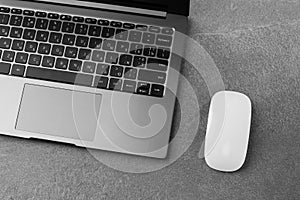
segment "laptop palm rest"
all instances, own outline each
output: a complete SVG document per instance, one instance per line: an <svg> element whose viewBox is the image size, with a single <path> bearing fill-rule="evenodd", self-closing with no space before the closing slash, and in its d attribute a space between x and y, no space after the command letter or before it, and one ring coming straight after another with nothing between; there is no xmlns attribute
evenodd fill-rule
<svg viewBox="0 0 300 200"><path fill-rule="evenodd" d="M22 98L19 109L19 113L16 124L16 129L28 132L43 134L65 138L78 139L86 141L94 141L98 118L100 110L101 99L102 95L98 94L55 88L35 85L25 84ZM73 113L75 109L77 113ZM76 121L74 117L74 116L76 116Z"/></svg>

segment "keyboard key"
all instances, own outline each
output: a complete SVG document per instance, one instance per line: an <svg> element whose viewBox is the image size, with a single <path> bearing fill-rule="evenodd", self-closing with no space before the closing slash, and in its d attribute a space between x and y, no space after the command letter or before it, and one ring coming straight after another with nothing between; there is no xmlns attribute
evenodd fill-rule
<svg viewBox="0 0 300 200"><path fill-rule="evenodd" d="M12 27L11 30L10 37L15 38L21 38L22 37L23 29L22 28Z"/></svg>
<svg viewBox="0 0 300 200"><path fill-rule="evenodd" d="M65 57L70 58L76 58L77 57L78 49L79 48L71 47L66 47L65 56Z"/></svg>
<svg viewBox="0 0 300 200"><path fill-rule="evenodd" d="M146 57L139 56L135 56L134 58L133 65L134 67L143 68L145 67L146 61L147 60Z"/></svg>
<svg viewBox="0 0 300 200"><path fill-rule="evenodd" d="M122 65L127 66L131 66L132 62L133 56L124 54L120 56L119 60L119 64Z"/></svg>
<svg viewBox="0 0 300 200"><path fill-rule="evenodd" d="M129 44L130 43L126 42L119 41L117 44L116 51L122 53L128 53L129 49Z"/></svg>
<svg viewBox="0 0 300 200"><path fill-rule="evenodd" d="M65 70L68 68L68 61L69 63L68 59L61 58L57 58L55 66L55 68Z"/></svg>
<svg viewBox="0 0 300 200"><path fill-rule="evenodd" d="M123 29L117 29L116 32L115 39L120 40L127 40L128 38L129 32L127 30Z"/></svg>
<svg viewBox="0 0 300 200"><path fill-rule="evenodd" d="M10 29L10 27L8 26L0 26L0 36L6 36L4 37L8 36Z"/></svg>
<svg viewBox="0 0 300 200"><path fill-rule="evenodd" d="M147 31L148 30L148 26L144 25L138 25L137 24L136 29L142 31Z"/></svg>
<svg viewBox="0 0 300 200"><path fill-rule="evenodd" d="M150 46L146 45L144 48L144 55L146 56L155 57L156 56L157 48L154 46Z"/></svg>
<svg viewBox="0 0 300 200"><path fill-rule="evenodd" d="M123 72L124 68L120 66L114 65L112 65L111 68L110 75L114 77L122 77L123 76Z"/></svg>
<svg viewBox="0 0 300 200"><path fill-rule="evenodd" d="M113 38L113 37L115 34L115 29L106 27L104 27L102 31L101 37L102 36L104 38Z"/></svg>
<svg viewBox="0 0 300 200"><path fill-rule="evenodd" d="M160 33L161 30L160 27L150 26L149 29L150 32L156 33Z"/></svg>
<svg viewBox="0 0 300 200"><path fill-rule="evenodd" d="M90 24L96 24L97 23L97 19L91 18L86 18L85 21L85 23Z"/></svg>
<svg viewBox="0 0 300 200"><path fill-rule="evenodd" d="M82 61L76 60L71 60L69 66L69 70L74 71L81 71L82 63Z"/></svg>
<svg viewBox="0 0 300 200"><path fill-rule="evenodd" d="M10 25L15 26L21 26L23 19L23 17L22 16L12 15L10 21Z"/></svg>
<svg viewBox="0 0 300 200"><path fill-rule="evenodd" d="M37 41L47 42L49 37L49 32L45 31L37 31L36 38Z"/></svg>
<svg viewBox="0 0 300 200"><path fill-rule="evenodd" d="M162 31L163 34L172 35L173 35L174 31L172 28L163 28Z"/></svg>
<svg viewBox="0 0 300 200"><path fill-rule="evenodd" d="M87 47L89 42L89 38L87 37L81 36L77 36L76 42L76 46L81 47Z"/></svg>
<svg viewBox="0 0 300 200"><path fill-rule="evenodd" d="M74 72L61 71L43 68L28 67L27 71L26 72L26 76L27 78L31 78L49 81L59 82L62 83L79 85L86 86L92 86L93 77L92 75L73 73Z"/></svg>
<svg viewBox="0 0 300 200"><path fill-rule="evenodd" d="M12 65L8 63L4 63L0 62L0 74L4 74L8 75L10 71L11 66Z"/></svg>
<svg viewBox="0 0 300 200"><path fill-rule="evenodd" d="M124 81L122 91L131 93L135 93L136 87L136 83L135 81L125 80Z"/></svg>
<svg viewBox="0 0 300 200"><path fill-rule="evenodd" d="M9 21L10 15L4 14L0 14L0 24L2 24L7 25Z"/></svg>
<svg viewBox="0 0 300 200"><path fill-rule="evenodd" d="M36 42L27 41L25 47L25 52L28 52L35 53L37 50L38 43Z"/></svg>
<svg viewBox="0 0 300 200"><path fill-rule="evenodd" d="M117 64L118 62L119 55L116 53L111 52L107 52L106 55L105 62L109 64Z"/></svg>
<svg viewBox="0 0 300 200"><path fill-rule="evenodd" d="M62 15L61 14L60 19L66 21L71 21L72 20L72 16L68 15Z"/></svg>
<svg viewBox="0 0 300 200"><path fill-rule="evenodd" d="M148 44L154 44L155 40L155 34L149 33L144 32L143 35L143 37L142 42Z"/></svg>
<svg viewBox="0 0 300 200"><path fill-rule="evenodd" d="M22 64L26 64L28 59L28 54L26 53L18 52L16 56L15 62L18 63Z"/></svg>
<svg viewBox="0 0 300 200"><path fill-rule="evenodd" d="M160 47L158 50L157 55L158 58L169 59L170 57L170 49L168 48L164 48Z"/></svg>
<svg viewBox="0 0 300 200"><path fill-rule="evenodd" d="M90 26L89 28L88 35L91 36L100 37L101 31L101 27L99 26Z"/></svg>
<svg viewBox="0 0 300 200"><path fill-rule="evenodd" d="M160 84L164 84L166 80L166 73L151 71L142 69L140 70L139 71L138 76L138 80L149 82L160 83Z"/></svg>
<svg viewBox="0 0 300 200"><path fill-rule="evenodd" d="M28 65L29 64L30 65L39 66L41 62L42 56L34 54L31 54L29 57Z"/></svg>
<svg viewBox="0 0 300 200"><path fill-rule="evenodd" d="M12 41L12 39L6 38L0 38L0 49L10 49Z"/></svg>
<svg viewBox="0 0 300 200"><path fill-rule="evenodd" d="M23 77L25 72L25 66L23 65L19 65L15 64L12 66L11 75L16 76Z"/></svg>
<svg viewBox="0 0 300 200"><path fill-rule="evenodd" d="M91 58L92 51L89 49L80 49L79 51L78 58L82 60L90 60Z"/></svg>
<svg viewBox="0 0 300 200"><path fill-rule="evenodd" d="M0 7L0 13L9 13L10 12L10 8L6 7Z"/></svg>
<svg viewBox="0 0 300 200"><path fill-rule="evenodd" d="M112 40L104 40L103 44L102 49L108 51L115 51L116 45L116 41Z"/></svg>
<svg viewBox="0 0 300 200"><path fill-rule="evenodd" d="M167 71L169 63L167 60L158 59L150 58L149 57L147 64L147 68L153 70L163 71Z"/></svg>
<svg viewBox="0 0 300 200"><path fill-rule="evenodd" d="M130 52L131 54L140 55L143 53L143 45L142 44L132 43L130 48Z"/></svg>
<svg viewBox="0 0 300 200"><path fill-rule="evenodd" d="M30 40L34 40L36 34L36 30L30 29L26 29L24 30L23 39Z"/></svg>
<svg viewBox="0 0 300 200"><path fill-rule="evenodd" d="M88 25L84 24L77 24L75 29L75 33L78 34L82 35L86 35L88 30Z"/></svg>
<svg viewBox="0 0 300 200"><path fill-rule="evenodd" d="M21 40L14 40L12 44L12 50L21 51L23 51L24 47L25 41Z"/></svg>
<svg viewBox="0 0 300 200"><path fill-rule="evenodd" d="M150 90L150 85L149 83L139 82L137 88L137 92L136 90L137 94L145 95L148 95Z"/></svg>
<svg viewBox="0 0 300 200"><path fill-rule="evenodd" d="M123 28L128 29L134 29L135 27L135 25L130 23L124 23L123 26Z"/></svg>
<svg viewBox="0 0 300 200"><path fill-rule="evenodd" d="M55 20L51 20L49 26L48 30L49 29L51 31L60 31L62 24L62 22L60 21Z"/></svg>
<svg viewBox="0 0 300 200"><path fill-rule="evenodd" d="M35 14L35 12L31 10L24 10L23 13L23 15L30 16L34 16Z"/></svg>
<svg viewBox="0 0 300 200"><path fill-rule="evenodd" d="M75 44L75 40L76 36L75 35L65 34L64 34L62 42L62 44L66 45L70 45L71 46Z"/></svg>
<svg viewBox="0 0 300 200"><path fill-rule="evenodd" d="M62 28L62 32L71 33L73 33L74 32L75 24L76 23L68 22L63 22Z"/></svg>
<svg viewBox="0 0 300 200"><path fill-rule="evenodd" d="M50 35L49 40L50 43L54 43L58 44L62 42L62 34L60 33L56 33L52 32Z"/></svg>
<svg viewBox="0 0 300 200"><path fill-rule="evenodd" d="M110 26L120 28L122 27L122 22L112 21L111 20Z"/></svg>
<svg viewBox="0 0 300 200"><path fill-rule="evenodd" d="M36 29L45 29L43 30L47 29L49 21L50 20L44 19L39 18L39 20L38 18L35 26Z"/></svg>
<svg viewBox="0 0 300 200"><path fill-rule="evenodd" d="M53 13L48 13L48 18L53 19L59 19L59 14Z"/></svg>
<svg viewBox="0 0 300 200"><path fill-rule="evenodd" d="M82 71L86 73L91 73L91 74L95 72L96 68L96 63L92 62L86 62L88 61L84 62Z"/></svg>
<svg viewBox="0 0 300 200"><path fill-rule="evenodd" d="M106 77L101 77L97 76L96 78L95 76L94 87L96 87L101 89L105 89L107 88L109 79Z"/></svg>
<svg viewBox="0 0 300 200"><path fill-rule="evenodd" d="M4 51L3 53L2 60L5 61L9 62L13 62L15 57L15 52L11 51Z"/></svg>
<svg viewBox="0 0 300 200"><path fill-rule="evenodd" d="M164 91L164 86L156 84L152 84L150 95L152 96L159 97L163 97Z"/></svg>
<svg viewBox="0 0 300 200"><path fill-rule="evenodd" d="M11 13L14 14L22 14L22 10L21 9L13 8L12 10L11 8Z"/></svg>
<svg viewBox="0 0 300 200"><path fill-rule="evenodd" d="M120 91L122 87L122 81L121 79L111 78L109 84L109 89L112 90Z"/></svg>
<svg viewBox="0 0 300 200"><path fill-rule="evenodd" d="M98 25L104 26L108 26L109 25L109 21L107 20L98 20Z"/></svg>
<svg viewBox="0 0 300 200"><path fill-rule="evenodd" d="M35 23L36 19L32 17L25 17L23 21L23 26L22 24L23 27L34 28Z"/></svg>
<svg viewBox="0 0 300 200"><path fill-rule="evenodd" d="M93 53L92 57L92 61L99 62L103 62L105 58L105 52L103 51L94 50Z"/></svg>
<svg viewBox="0 0 300 200"><path fill-rule="evenodd" d="M51 45L49 44L43 43L41 43L39 44L38 53L43 54L49 54L50 53Z"/></svg>
<svg viewBox="0 0 300 200"><path fill-rule="evenodd" d="M55 61L55 57L49 56L45 56L43 57L42 66L44 67L53 68L54 66Z"/></svg>
<svg viewBox="0 0 300 200"><path fill-rule="evenodd" d="M84 22L84 18L83 17L75 16L73 18L74 23L75 22Z"/></svg>
<svg viewBox="0 0 300 200"><path fill-rule="evenodd" d="M63 56L65 48L66 47L59 45L53 45L51 53L51 55L58 56Z"/></svg>
<svg viewBox="0 0 300 200"><path fill-rule="evenodd" d="M96 49L101 49L101 45L103 41L102 39L98 38L92 38L94 37L90 38L89 47L89 48Z"/></svg>
<svg viewBox="0 0 300 200"><path fill-rule="evenodd" d="M142 38L142 32L138 31L130 31L129 36L129 41L134 42L140 42Z"/></svg>
<svg viewBox="0 0 300 200"><path fill-rule="evenodd" d="M100 64L100 62L97 66L96 74L97 73L99 75L108 75L109 73L110 66L107 64Z"/></svg>
<svg viewBox="0 0 300 200"><path fill-rule="evenodd" d="M45 12L37 11L35 14L36 17L40 17L43 18L47 17L47 13Z"/></svg>
<svg viewBox="0 0 300 200"><path fill-rule="evenodd" d="M126 67L125 70L124 74L124 78L131 79L136 79L137 75L137 69Z"/></svg>
<svg viewBox="0 0 300 200"><path fill-rule="evenodd" d="M163 35L157 35L156 44L156 45L170 47L172 44L172 38L171 36Z"/></svg>

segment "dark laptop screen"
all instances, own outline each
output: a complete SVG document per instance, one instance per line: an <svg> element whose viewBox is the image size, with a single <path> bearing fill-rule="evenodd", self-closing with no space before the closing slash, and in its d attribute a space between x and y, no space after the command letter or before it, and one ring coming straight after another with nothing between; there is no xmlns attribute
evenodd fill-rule
<svg viewBox="0 0 300 200"><path fill-rule="evenodd" d="M120 5L123 6L132 6L142 8L159 10L164 11L168 11L166 12L183 15L189 16L189 8L190 0L76 0L79 1L86 1L103 3Z"/></svg>

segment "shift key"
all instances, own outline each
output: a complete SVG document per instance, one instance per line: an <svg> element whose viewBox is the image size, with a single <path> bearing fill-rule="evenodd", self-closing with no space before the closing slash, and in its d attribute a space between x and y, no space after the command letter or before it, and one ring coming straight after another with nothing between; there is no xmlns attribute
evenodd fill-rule
<svg viewBox="0 0 300 200"><path fill-rule="evenodd" d="M164 84L166 80L166 73L152 71L146 70L141 70L143 69L139 70L138 79L138 80L142 81L151 82L157 83Z"/></svg>

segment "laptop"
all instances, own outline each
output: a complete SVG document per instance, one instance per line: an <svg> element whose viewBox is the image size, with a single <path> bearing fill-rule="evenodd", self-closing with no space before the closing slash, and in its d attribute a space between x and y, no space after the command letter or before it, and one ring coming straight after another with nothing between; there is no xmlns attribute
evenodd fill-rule
<svg viewBox="0 0 300 200"><path fill-rule="evenodd" d="M189 12L189 0L125 0L37 0L33 1L19 0L1 0L0 5L0 134L25 138L33 138L72 144L81 147L155 158L166 158L168 154L168 146L170 139L172 120L179 77L178 73L181 65L181 58L173 53L181 54L184 50L184 43L178 33L186 33Z"/></svg>

